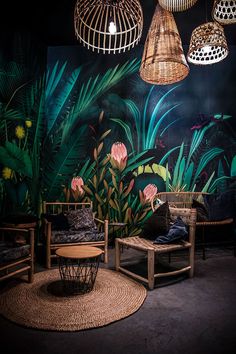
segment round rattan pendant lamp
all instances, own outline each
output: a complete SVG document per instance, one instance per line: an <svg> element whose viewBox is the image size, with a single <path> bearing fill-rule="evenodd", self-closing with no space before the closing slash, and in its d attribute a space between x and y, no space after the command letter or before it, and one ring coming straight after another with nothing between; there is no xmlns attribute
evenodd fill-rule
<svg viewBox="0 0 236 354"><path fill-rule="evenodd" d="M212 18L219 23L223 25L236 23L236 0L215 0L214 3L212 11Z"/></svg>
<svg viewBox="0 0 236 354"><path fill-rule="evenodd" d="M193 6L197 1L198 0L159 0L159 4L165 9L172 12L179 12L187 10Z"/></svg>
<svg viewBox="0 0 236 354"><path fill-rule="evenodd" d="M140 76L145 81L152 84L165 85L174 83L184 79L189 74L189 68L183 51L181 39L172 13L164 9L158 4L157 4L148 33L145 44L140 69Z"/></svg>
<svg viewBox="0 0 236 354"><path fill-rule="evenodd" d="M135 46L141 38L143 26L143 12L139 0L77 0L74 12L74 25L76 37L85 46L93 51L101 52L105 54L125 52Z"/></svg>
<svg viewBox="0 0 236 354"><path fill-rule="evenodd" d="M216 22L208 22L201 25L194 29L191 36L189 51L188 50L187 58L189 62L195 64L204 65L213 64L219 62L225 58L228 54L228 48L226 39L224 34L224 30L222 26Z"/></svg>

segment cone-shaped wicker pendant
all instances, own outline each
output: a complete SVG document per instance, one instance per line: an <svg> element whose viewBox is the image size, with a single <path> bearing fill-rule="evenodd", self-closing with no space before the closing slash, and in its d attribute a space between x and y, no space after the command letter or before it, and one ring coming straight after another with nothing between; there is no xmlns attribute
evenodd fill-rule
<svg viewBox="0 0 236 354"><path fill-rule="evenodd" d="M236 0L215 0L214 3L212 11L212 18L216 21L223 25L236 23Z"/></svg>
<svg viewBox="0 0 236 354"><path fill-rule="evenodd" d="M140 69L140 75L143 80L149 83L163 85L171 84L184 79L189 74L189 67L186 61L182 46L181 39L172 13L164 9L158 4L157 5L146 40Z"/></svg>
<svg viewBox="0 0 236 354"><path fill-rule="evenodd" d="M197 1L198 0L159 0L159 4L165 9L172 12L179 12L184 11L188 9L194 5Z"/></svg>

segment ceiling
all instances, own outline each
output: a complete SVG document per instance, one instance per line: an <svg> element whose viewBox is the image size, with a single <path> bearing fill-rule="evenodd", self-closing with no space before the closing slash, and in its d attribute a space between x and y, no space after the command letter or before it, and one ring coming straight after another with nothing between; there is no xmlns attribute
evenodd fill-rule
<svg viewBox="0 0 236 354"><path fill-rule="evenodd" d="M31 1L20 0L16 1L6 1L3 8L1 8L0 19L1 38L5 40L11 35L15 33L30 33L35 40L48 46L56 46L79 45L75 37L73 23L73 13L76 0L47 0ZM213 0L200 0L190 9L184 12L174 14L175 19L184 45L189 45L191 34L194 28L207 21L211 21L211 9L213 4ZM144 19L144 27L141 42L144 43L156 4L156 0L140 0L143 9ZM224 27L228 45L236 45L236 25L228 25Z"/></svg>

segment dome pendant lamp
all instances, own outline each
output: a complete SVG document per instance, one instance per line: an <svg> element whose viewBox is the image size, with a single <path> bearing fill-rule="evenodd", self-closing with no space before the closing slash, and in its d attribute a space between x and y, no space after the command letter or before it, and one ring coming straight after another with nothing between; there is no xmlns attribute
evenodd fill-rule
<svg viewBox="0 0 236 354"><path fill-rule="evenodd" d="M93 51L101 52L106 54L114 53L113 54L124 52L134 47L139 41L142 35L143 23L143 12L139 0L77 0L74 11L74 26L77 39L85 46Z"/></svg>
<svg viewBox="0 0 236 354"><path fill-rule="evenodd" d="M179 12L187 10L193 6L197 1L198 0L159 0L159 4L165 9L172 12Z"/></svg>

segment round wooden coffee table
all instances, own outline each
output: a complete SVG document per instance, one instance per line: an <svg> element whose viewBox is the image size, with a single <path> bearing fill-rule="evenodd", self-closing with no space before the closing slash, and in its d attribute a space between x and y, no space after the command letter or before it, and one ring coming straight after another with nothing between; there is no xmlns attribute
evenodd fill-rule
<svg viewBox="0 0 236 354"><path fill-rule="evenodd" d="M96 247L88 246L66 246L60 248L56 250L56 255L58 256L59 266L59 270L61 278L62 279L65 293L71 295L88 293L92 290L95 282L96 277L101 255L103 252L102 250Z"/></svg>

